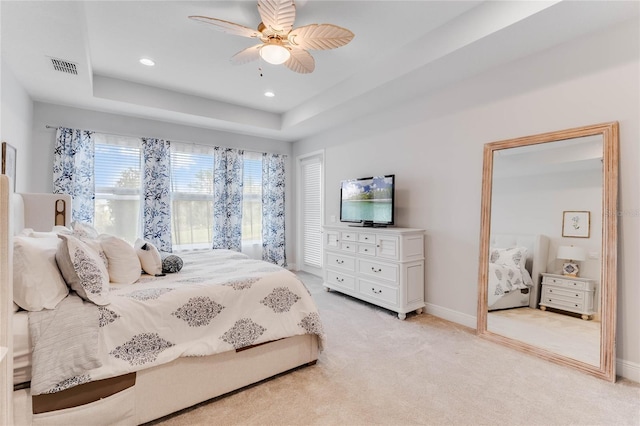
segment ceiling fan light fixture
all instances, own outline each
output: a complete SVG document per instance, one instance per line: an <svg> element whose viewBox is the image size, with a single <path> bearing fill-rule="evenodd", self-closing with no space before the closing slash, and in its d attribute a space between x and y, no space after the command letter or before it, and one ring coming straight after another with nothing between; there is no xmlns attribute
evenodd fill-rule
<svg viewBox="0 0 640 426"><path fill-rule="evenodd" d="M260 49L260 56L267 62L271 64L278 65L283 63L287 61L290 57L290 53L288 49L287 49L278 42L266 44Z"/></svg>

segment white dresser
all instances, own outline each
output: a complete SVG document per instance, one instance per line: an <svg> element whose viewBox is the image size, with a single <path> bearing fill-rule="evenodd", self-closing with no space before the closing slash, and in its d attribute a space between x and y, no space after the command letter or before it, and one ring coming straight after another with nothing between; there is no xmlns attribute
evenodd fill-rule
<svg viewBox="0 0 640 426"><path fill-rule="evenodd" d="M545 273L542 273L542 291L540 303L540 309L544 311L548 307L576 313L582 314L582 319L587 320L595 313L594 306L595 283L592 279Z"/></svg>
<svg viewBox="0 0 640 426"><path fill-rule="evenodd" d="M398 318L404 320L408 312L415 311L420 314L425 306L424 299L424 230L408 228L360 228L341 226L324 226L324 285L328 290L332 289L385 308L398 313Z"/></svg>

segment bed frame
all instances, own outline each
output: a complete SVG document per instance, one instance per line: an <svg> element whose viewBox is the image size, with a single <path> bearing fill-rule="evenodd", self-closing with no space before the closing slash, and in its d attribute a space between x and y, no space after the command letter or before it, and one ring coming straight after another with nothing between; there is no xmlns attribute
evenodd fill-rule
<svg viewBox="0 0 640 426"><path fill-rule="evenodd" d="M495 310L529 306L530 308L537 309L539 304L542 272L547 272L549 239L543 235L496 234L491 236L490 243L490 247L499 247L503 248L514 247L527 247L527 257L525 267L529 272L533 281L533 286L527 294L517 291L502 297L491 306L489 306L489 311Z"/></svg>
<svg viewBox="0 0 640 426"><path fill-rule="evenodd" d="M299 335L239 350L203 357L180 358L170 363L115 378L84 384L56 394L32 397L29 388L14 390L12 380L7 380L12 387L2 387L8 395L6 416L10 420L1 424L31 425L72 424L136 425L147 422L302 366L314 364L318 357L318 343L316 335ZM0 232L0 246L10 248L12 235L24 228L31 228L37 231L50 231L53 225L69 225L71 215L71 199L68 195L52 194L12 194L5 176L0 176L0 223L5 223L8 232ZM11 250L2 250L9 255L0 257L0 287L4 301L7 294L13 301L11 273L12 255ZM13 378L11 339L8 334L7 373L6 377ZM6 309L8 304L3 303L0 313ZM8 314L9 331L12 314ZM11 421L11 408L13 408L13 421Z"/></svg>

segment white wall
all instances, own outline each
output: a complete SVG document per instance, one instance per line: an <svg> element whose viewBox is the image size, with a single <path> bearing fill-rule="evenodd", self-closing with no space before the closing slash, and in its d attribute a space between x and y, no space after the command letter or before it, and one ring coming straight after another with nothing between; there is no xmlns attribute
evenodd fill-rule
<svg viewBox="0 0 640 426"><path fill-rule="evenodd" d="M600 275L600 259L602 239L602 170L577 170L561 173L549 173L545 175L529 175L493 180L492 195L491 233L543 234L550 238L549 258L547 265L547 272L560 272L563 261L556 259L557 248L561 245L573 245L583 248L589 253L597 253L599 259L590 259L580 262L580 276L594 279L599 283ZM563 211L589 211L591 216L589 238L576 238L562 237Z"/></svg>
<svg viewBox="0 0 640 426"><path fill-rule="evenodd" d="M618 373L640 376L640 311L637 306L640 295L640 244L639 173L640 107L639 22L635 20L600 33L596 33L500 67L438 92L421 95L414 100L294 144L294 156L325 147L326 172L325 222L339 211L339 180L364 175L395 173L398 184L398 226L423 227L426 231L425 295L429 308L469 326L475 327L483 144L490 142L603 122L620 121L620 193L617 356L628 369Z"/></svg>
<svg viewBox="0 0 640 426"><path fill-rule="evenodd" d="M283 154L288 155L286 165L287 173L285 201L286 217L286 242L292 242L293 219L292 208L293 182L291 178L292 162L291 157L292 143L269 139L212 130L134 117L74 108L46 103L35 102L33 112L33 147L35 154L30 159L30 167L33 183L30 192L52 192L53 188L52 178L53 152L56 131L45 126L80 128L103 133L141 137L155 137L175 141L196 143L243 149L251 151ZM286 251L288 262L292 264L294 249L293 244L288 244Z"/></svg>
<svg viewBox="0 0 640 426"><path fill-rule="evenodd" d="M0 117L1 127L1 139L16 148L17 153L16 176L16 191L21 192L32 191L32 173L30 160L32 156L31 144L32 138L33 104L30 97L16 78L13 72L6 62L2 59L1 84L2 89Z"/></svg>

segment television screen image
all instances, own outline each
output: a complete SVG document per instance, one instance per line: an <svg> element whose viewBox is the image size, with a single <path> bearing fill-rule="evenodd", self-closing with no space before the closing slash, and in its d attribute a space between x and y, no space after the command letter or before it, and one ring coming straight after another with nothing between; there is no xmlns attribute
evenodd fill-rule
<svg viewBox="0 0 640 426"><path fill-rule="evenodd" d="M394 220L394 175L387 175L349 180L343 181L341 187L341 196L340 219L343 222L350 222L361 223L364 225L372 224L387 225L392 225Z"/></svg>

